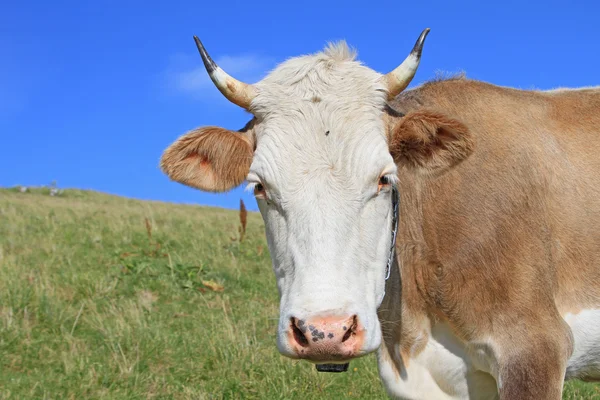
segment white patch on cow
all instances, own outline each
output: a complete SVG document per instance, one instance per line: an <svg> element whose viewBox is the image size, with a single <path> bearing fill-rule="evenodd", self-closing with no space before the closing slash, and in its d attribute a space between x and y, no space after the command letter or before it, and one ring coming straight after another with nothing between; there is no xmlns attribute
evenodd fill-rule
<svg viewBox="0 0 600 400"><path fill-rule="evenodd" d="M260 182L265 188L269 200L257 200L265 223L267 240L280 293L280 321L278 335L278 346L283 355L294 356L287 340L291 317L302 319L328 315L357 316L360 324L365 330L365 341L359 354L375 351L380 345L381 331L376 312L379 299L384 290L384 280L391 236L391 190L377 192L381 174L396 174L396 167L389 152L383 114L387 92L381 81L381 75L354 60L354 54L344 43L328 48L322 53L290 59L279 66L264 79L255 85L258 95L252 101L251 110L257 119L255 131L257 146L248 177L250 183Z"/></svg>
<svg viewBox="0 0 600 400"><path fill-rule="evenodd" d="M389 395L397 399L416 400L424 399L433 400L451 400L466 399L489 400L498 398L497 386L494 377L489 373L494 369L495 357L490 350L492 346L488 343L482 342L465 345L457 339L446 324L436 324L432 329L430 337L424 350L408 360L406 367L401 368L399 377L386 357L378 357L380 376Z"/></svg>
<svg viewBox="0 0 600 400"><path fill-rule="evenodd" d="M580 378L600 380L600 309L594 309L592 310L584 310L576 314L568 313L563 317L572 330L574 345L573 353L568 362L565 379L572 379Z"/></svg>

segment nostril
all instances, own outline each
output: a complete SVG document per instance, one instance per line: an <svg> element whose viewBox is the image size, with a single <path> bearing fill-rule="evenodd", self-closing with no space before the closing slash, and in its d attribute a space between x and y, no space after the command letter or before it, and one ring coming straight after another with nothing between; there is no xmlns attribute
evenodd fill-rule
<svg viewBox="0 0 600 400"><path fill-rule="evenodd" d="M346 331L345 332L342 339L342 343L348 340L351 336L355 334L357 327L358 323L356 314L351 318L351 322L350 326L345 326L342 328Z"/></svg>
<svg viewBox="0 0 600 400"><path fill-rule="evenodd" d="M308 340L302 331L306 331L305 324L303 320L298 320L293 317L290 319L291 323L291 327L294 337L297 343L303 347L308 347L309 343Z"/></svg>

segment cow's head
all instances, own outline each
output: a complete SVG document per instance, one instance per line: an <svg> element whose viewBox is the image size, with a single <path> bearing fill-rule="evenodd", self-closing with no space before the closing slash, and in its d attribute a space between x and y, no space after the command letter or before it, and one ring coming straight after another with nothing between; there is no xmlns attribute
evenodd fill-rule
<svg viewBox="0 0 600 400"><path fill-rule="evenodd" d="M208 72L218 88L229 100L255 115L244 129L236 132L217 127L198 128L182 136L165 151L161 161L161 168L171 179L206 191L219 192L230 190L246 180L254 192L266 226L267 238L281 300L278 345L282 354L294 358L304 358L319 363L340 363L376 350L382 341L377 311L384 294L385 276L393 238L393 196L399 165L406 171L419 170L437 171L449 167L468 155L471 143L465 126L438 113L420 112L402 115L392 111L386 102L407 87L416 72L428 30L424 30L405 62L389 74L382 75L360 64L344 43L330 46L321 53L291 59L280 65L263 80L251 86L229 76L213 62L197 38L196 42Z"/></svg>

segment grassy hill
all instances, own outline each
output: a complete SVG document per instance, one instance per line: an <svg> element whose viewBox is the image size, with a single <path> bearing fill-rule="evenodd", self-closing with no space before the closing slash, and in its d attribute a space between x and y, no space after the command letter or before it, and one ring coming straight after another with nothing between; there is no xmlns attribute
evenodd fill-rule
<svg viewBox="0 0 600 400"><path fill-rule="evenodd" d="M274 346L278 312L278 299L260 215L249 212L245 239L240 241L238 212L221 209L132 200L94 192L70 190L52 198L45 188L22 193L17 190L0 189L0 399L69 399L82 398L131 399L164 398L183 399L258 398L266 399L385 398L378 376L373 356L353 361L345 374L320 374L308 363L291 361L280 356ZM565 399L600 399L600 387L571 382L565 390Z"/></svg>

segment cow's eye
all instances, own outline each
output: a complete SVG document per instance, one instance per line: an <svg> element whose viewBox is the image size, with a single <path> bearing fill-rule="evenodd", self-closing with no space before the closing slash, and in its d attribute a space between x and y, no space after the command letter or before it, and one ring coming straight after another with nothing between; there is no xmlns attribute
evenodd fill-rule
<svg viewBox="0 0 600 400"><path fill-rule="evenodd" d="M384 175L379 178L378 188L378 192L379 192L383 189L387 188L391 185L392 181L390 177L388 175Z"/></svg>
<svg viewBox="0 0 600 400"><path fill-rule="evenodd" d="M254 195L259 198L265 198L266 193L265 192L264 186L260 183L256 183L254 186Z"/></svg>

